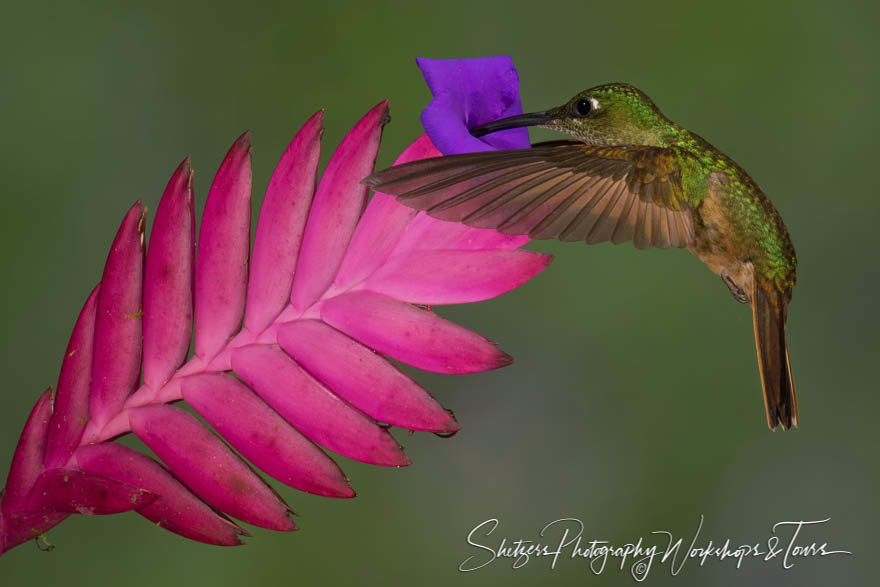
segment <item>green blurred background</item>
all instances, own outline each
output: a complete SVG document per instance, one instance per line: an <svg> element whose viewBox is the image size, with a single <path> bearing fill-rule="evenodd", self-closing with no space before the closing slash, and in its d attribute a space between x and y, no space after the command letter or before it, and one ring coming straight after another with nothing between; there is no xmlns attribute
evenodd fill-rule
<svg viewBox="0 0 880 587"><path fill-rule="evenodd" d="M70 518L49 534L57 548L49 555L26 543L0 558L0 585L344 584L435 585L633 584L627 573L611 568L594 577L583 562L536 560L516 572L506 559L474 573L459 573L458 564L476 551L464 542L469 529L490 517L502 520L493 538L535 538L543 524L565 516L583 519L587 536L623 543L662 529L690 538L702 513L706 540L765 541L775 521L833 519L802 537L856 554L803 560L786 572L775 562L688 564L677 578L658 565L648 578L654 585L858 585L872 582L878 526L875 416L878 306L876 148L878 76L875 8L821 2L639 2L443 2L430 3L360 2L315 4L246 2L106 4L5 2L0 25L0 162L4 379L0 407L0 468L6 471L23 421L39 393L53 383L78 308L100 274L106 252L123 212L140 197L153 211L169 175L184 156L193 157L198 203L229 144L246 128L254 132L255 205L285 144L311 112L327 109L324 158L361 114L382 98L391 99L393 122L386 130L379 165L387 165L420 131L418 114L430 98L413 58L512 54L527 111L556 105L586 86L624 80L644 88L670 117L702 135L742 164L769 194L786 219L800 258L799 282L789 314L790 347L800 399L802 428L790 433L766 430L748 308L735 303L720 281L685 252L539 242L528 247L557 255L549 269L520 290L486 303L443 309L443 314L498 341L517 363L498 372L459 377L417 376L445 406L454 410L463 428L454 438L397 435L415 464L395 471L340 460L360 496L339 502L278 488L299 514L300 533L282 534L257 529L245 548L223 549L196 544L159 530L136 515Z"/></svg>

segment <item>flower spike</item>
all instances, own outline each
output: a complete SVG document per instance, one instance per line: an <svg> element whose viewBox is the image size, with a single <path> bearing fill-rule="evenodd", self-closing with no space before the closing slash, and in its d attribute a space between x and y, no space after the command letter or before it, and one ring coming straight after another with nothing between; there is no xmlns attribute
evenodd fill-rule
<svg viewBox="0 0 880 587"><path fill-rule="evenodd" d="M422 305L464 303L492 298L522 285L544 269L551 257L517 249L529 239L440 221L400 205L381 192L371 198L361 181L372 172L389 106L383 101L368 112L341 142L318 181L323 112L315 113L292 139L269 182L251 250L251 138L246 132L233 144L212 182L200 226L197 254L192 172L187 158L172 175L159 203L149 245L145 248L145 213L140 201L127 212L114 240L100 281L82 307L65 354L54 400L49 390L38 399L24 427L0 501L0 553L49 530L71 514L100 515L133 510L161 528L206 544L234 546L248 533L229 518L280 531L295 531L290 508L254 468L293 488L323 496L346 498L356 495L344 473L325 450L363 462L394 468L411 463L388 429L392 426L450 436L460 429L452 414L389 358L435 373L474 373L509 365L513 359L484 337L439 317ZM476 94L465 87L442 89L454 76L446 63L422 62L436 97L432 119L445 129L444 115L457 127L441 141L454 149L475 104L480 105L478 121L519 108L509 60L493 59L484 64L469 63L461 70L505 82L499 97L480 83ZM431 137L423 134L401 154L398 163L440 155ZM112 441L130 431L147 445L156 459ZM205 421L170 403L183 400Z"/></svg>

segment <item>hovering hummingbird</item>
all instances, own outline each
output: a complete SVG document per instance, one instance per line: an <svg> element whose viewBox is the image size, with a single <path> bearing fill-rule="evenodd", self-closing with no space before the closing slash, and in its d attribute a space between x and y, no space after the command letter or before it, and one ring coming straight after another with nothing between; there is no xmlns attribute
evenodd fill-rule
<svg viewBox="0 0 880 587"><path fill-rule="evenodd" d="M787 310L796 280L796 254L782 218L757 184L740 166L702 138L668 119L645 93L626 83L612 83L585 90L558 108L501 119L469 130L474 137L517 127L538 126L566 133L576 139L537 143L529 149L490 151L433 158L396 166L371 175L364 182L382 192L397 196L402 204L422 210L436 218L538 239L619 243L631 240L637 248L686 248L721 278L737 302L751 303L757 354L769 428L798 426L798 409L785 335Z"/></svg>

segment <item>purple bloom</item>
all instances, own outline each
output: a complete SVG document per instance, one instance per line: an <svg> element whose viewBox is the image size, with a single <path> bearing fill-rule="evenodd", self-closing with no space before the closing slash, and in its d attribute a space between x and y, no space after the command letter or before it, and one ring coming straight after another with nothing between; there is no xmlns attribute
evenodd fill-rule
<svg viewBox="0 0 880 587"><path fill-rule="evenodd" d="M523 114L518 89L519 79L511 58L507 56L481 58L440 60L436 59L418 58L417 62L433 95L433 100L423 112L421 118L425 129L434 144L444 155L500 149L530 148L528 131L524 128L513 129L491 134L482 139L473 137L469 133L469 129L501 118Z"/></svg>

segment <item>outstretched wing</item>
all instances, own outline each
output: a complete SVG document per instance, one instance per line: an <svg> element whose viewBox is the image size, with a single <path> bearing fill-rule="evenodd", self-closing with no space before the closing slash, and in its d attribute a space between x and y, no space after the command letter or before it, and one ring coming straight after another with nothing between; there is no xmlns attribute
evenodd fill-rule
<svg viewBox="0 0 880 587"><path fill-rule="evenodd" d="M588 243L633 241L637 248L687 247L694 239L692 215L683 198L680 169L672 152L668 149L646 146L594 146L575 141L554 141L534 145L531 149L480 152L421 160L383 170L363 180L379 191L396 196L405 205L426 211L430 216L482 228L492 228L507 234L527 234L534 239L558 238L563 241L584 241Z"/></svg>

